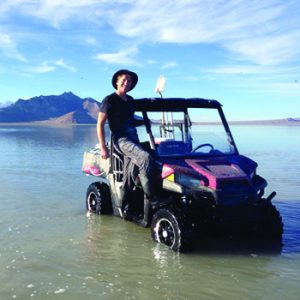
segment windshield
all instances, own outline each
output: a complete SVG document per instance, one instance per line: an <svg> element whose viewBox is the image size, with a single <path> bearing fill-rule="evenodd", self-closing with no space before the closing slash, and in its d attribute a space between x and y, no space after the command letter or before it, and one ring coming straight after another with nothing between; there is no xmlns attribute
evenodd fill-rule
<svg viewBox="0 0 300 300"><path fill-rule="evenodd" d="M232 154L236 153L235 149L231 141L230 137L227 133L222 123L217 109L197 108L189 108L188 110L177 112L148 112L147 115L151 122L151 130L154 140L157 154L160 156L207 156L211 156ZM145 142L149 140L146 130L142 125L138 130L139 137L141 142Z"/></svg>

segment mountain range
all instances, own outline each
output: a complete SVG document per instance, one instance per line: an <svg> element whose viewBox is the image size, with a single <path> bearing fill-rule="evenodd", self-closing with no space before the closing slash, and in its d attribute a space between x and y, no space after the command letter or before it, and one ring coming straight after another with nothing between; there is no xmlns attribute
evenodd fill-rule
<svg viewBox="0 0 300 300"><path fill-rule="evenodd" d="M10 105L14 103L10 101L8 101L4 103L0 103L0 109L6 107L10 106Z"/></svg>
<svg viewBox="0 0 300 300"><path fill-rule="evenodd" d="M97 101L91 98L86 98L82 99L71 92L66 92L60 95L40 96L31 98L27 100L20 99L17 101L5 107L0 107L0 123L26 123L49 124L95 124L97 121L97 114L98 116L100 102ZM233 121L228 123L234 124L249 125L300 125L300 118L287 118L283 119L250 121Z"/></svg>
<svg viewBox="0 0 300 300"><path fill-rule="evenodd" d="M14 103L6 107L0 109L0 122L5 123L17 123L30 122L62 124L92 124L96 123L100 103L91 98L87 98L83 99L70 92L66 92L60 95L40 96L31 98L27 100L20 99Z"/></svg>

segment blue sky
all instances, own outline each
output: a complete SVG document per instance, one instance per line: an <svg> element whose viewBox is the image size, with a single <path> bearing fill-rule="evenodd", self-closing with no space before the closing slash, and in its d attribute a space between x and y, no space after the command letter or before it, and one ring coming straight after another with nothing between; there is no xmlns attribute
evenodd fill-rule
<svg viewBox="0 0 300 300"><path fill-rule="evenodd" d="M139 83L131 95L135 97L155 97L154 89L158 75L164 75L166 79L165 97L200 97L219 100L223 104L228 120L274 119L300 116L300 2L296 0L237 0L233 1L207 0L165 1L127 0L114 1L108 0L2 0L0 6L0 102L13 101L41 95L57 95L67 91L71 91L81 97L92 97L100 101L106 95L112 92L111 75L120 68L127 68L139 73Z"/></svg>

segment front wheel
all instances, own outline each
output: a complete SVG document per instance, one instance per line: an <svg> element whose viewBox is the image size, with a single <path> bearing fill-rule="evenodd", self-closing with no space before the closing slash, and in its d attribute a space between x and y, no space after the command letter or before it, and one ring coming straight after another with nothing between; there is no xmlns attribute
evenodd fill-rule
<svg viewBox="0 0 300 300"><path fill-rule="evenodd" d="M109 189L105 184L98 182L94 183L93 183L88 187L86 195L86 207L88 211L97 214L101 215L102 214L111 214L112 212L112 205L109 192Z"/></svg>
<svg viewBox="0 0 300 300"><path fill-rule="evenodd" d="M274 205L270 204L266 205L262 208L262 218L260 222L258 223L257 230L258 235L267 238L277 240L282 238L283 230L283 223L280 214Z"/></svg>
<svg viewBox="0 0 300 300"><path fill-rule="evenodd" d="M151 225L151 234L153 239L159 243L164 244L173 250L181 252L191 250L193 242L192 233L192 228L188 224L188 223L181 218L175 213L171 210L167 209L160 209L153 217Z"/></svg>

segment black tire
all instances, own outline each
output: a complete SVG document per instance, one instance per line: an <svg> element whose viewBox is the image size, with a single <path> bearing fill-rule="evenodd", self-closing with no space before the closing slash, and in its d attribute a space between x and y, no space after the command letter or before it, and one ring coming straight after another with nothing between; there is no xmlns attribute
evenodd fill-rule
<svg viewBox="0 0 300 300"><path fill-rule="evenodd" d="M175 251L183 252L191 250L193 245L193 241L192 226L189 225L187 221L183 220L185 218L180 218L173 210L167 209L159 209L153 217L151 225L151 234L153 239L159 243L164 244L170 248Z"/></svg>
<svg viewBox="0 0 300 300"><path fill-rule="evenodd" d="M280 214L274 205L270 204L266 204L262 209L262 218L260 222L258 223L257 230L258 235L265 238L274 239L278 240L282 238L283 230L283 223Z"/></svg>
<svg viewBox="0 0 300 300"><path fill-rule="evenodd" d="M112 212L112 205L110 197L109 188L105 184L98 182L94 183L93 183L88 187L86 195L86 209L90 212L101 215L104 214L111 214Z"/></svg>

